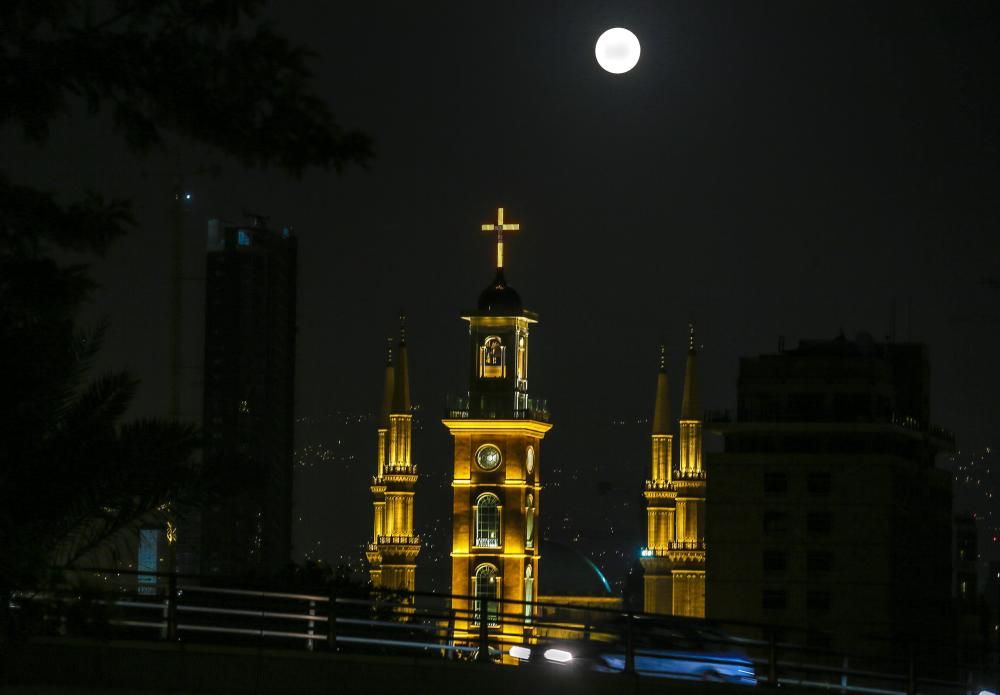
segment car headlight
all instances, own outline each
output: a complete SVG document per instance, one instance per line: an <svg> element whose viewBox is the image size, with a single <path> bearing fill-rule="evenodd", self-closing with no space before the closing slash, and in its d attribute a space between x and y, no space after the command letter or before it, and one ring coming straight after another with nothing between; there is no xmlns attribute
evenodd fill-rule
<svg viewBox="0 0 1000 695"><path fill-rule="evenodd" d="M544 653L544 657L548 660L560 663L566 663L572 660L573 656L570 652L561 649L549 648Z"/></svg>
<svg viewBox="0 0 1000 695"><path fill-rule="evenodd" d="M523 660L530 660L531 652L530 648L515 645L515 646L510 647L509 652L510 656Z"/></svg>

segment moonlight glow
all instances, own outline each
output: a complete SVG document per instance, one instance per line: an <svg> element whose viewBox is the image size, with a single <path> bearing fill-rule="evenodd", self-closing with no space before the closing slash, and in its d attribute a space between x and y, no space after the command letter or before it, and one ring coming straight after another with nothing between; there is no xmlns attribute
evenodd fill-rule
<svg viewBox="0 0 1000 695"><path fill-rule="evenodd" d="M596 60L602 68L608 72L615 74L621 74L629 71L637 65L640 55L640 45L636 36L626 28L613 28L606 31L598 38L595 49Z"/></svg>

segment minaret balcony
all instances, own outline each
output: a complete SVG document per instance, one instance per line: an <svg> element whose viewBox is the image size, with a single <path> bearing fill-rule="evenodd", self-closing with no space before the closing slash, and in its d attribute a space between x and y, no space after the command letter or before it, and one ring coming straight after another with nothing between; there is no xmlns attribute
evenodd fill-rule
<svg viewBox="0 0 1000 695"><path fill-rule="evenodd" d="M379 535L377 541L377 546L383 566L404 563L413 563L423 547L421 540L418 536L392 535L386 536Z"/></svg>
<svg viewBox="0 0 1000 695"><path fill-rule="evenodd" d="M412 464L408 465L402 464L404 465L385 465L383 469L383 479L396 475L411 476L416 476L418 472L418 467Z"/></svg>
<svg viewBox="0 0 1000 695"><path fill-rule="evenodd" d="M421 540L419 536L401 535L379 535L377 538L377 545L421 545Z"/></svg>
<svg viewBox="0 0 1000 695"><path fill-rule="evenodd" d="M706 543L703 541L686 541L672 540L667 542L666 548L662 546L654 547L644 547L640 549L640 557L644 558L659 557L667 557L672 555L678 551L698 551L702 552L706 551Z"/></svg>
<svg viewBox="0 0 1000 695"><path fill-rule="evenodd" d="M673 540L668 542L668 551L685 550L691 550L702 551L706 550L706 543L702 541Z"/></svg>
<svg viewBox="0 0 1000 695"><path fill-rule="evenodd" d="M663 547L644 547L640 549L640 555L642 558L661 557L666 557L668 553L668 549Z"/></svg>
<svg viewBox="0 0 1000 695"><path fill-rule="evenodd" d="M707 476L705 470L695 471L683 471L679 469L674 469L673 476L675 480L690 480L695 481L702 480L706 480Z"/></svg>
<svg viewBox="0 0 1000 695"><path fill-rule="evenodd" d="M645 486L646 490L670 491L675 489L673 485L670 481L660 479L660 480L647 480L645 482Z"/></svg>

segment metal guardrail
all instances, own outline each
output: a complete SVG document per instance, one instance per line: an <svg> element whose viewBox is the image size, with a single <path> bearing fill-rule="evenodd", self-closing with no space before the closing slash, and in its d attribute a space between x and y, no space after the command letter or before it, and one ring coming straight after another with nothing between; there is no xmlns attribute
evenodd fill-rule
<svg viewBox="0 0 1000 695"><path fill-rule="evenodd" d="M618 609L535 601L528 616L523 601L430 593L369 590L350 596L340 586L323 593L280 592L197 584L199 577L141 572L158 578L155 594L135 586L135 571L85 570L81 579L97 579L108 589L94 594L78 586L15 594L15 606L40 606L42 623L51 634L69 634L67 616L84 605L93 609L89 625L105 623L120 638L281 646L293 649L402 653L437 658L516 662L510 648L555 644L600 652L605 669L629 674L682 678L719 677L725 664L752 663L753 682L814 688L829 691L891 695L979 693L984 688L997 693L998 674L996 654L975 669L956 662L936 674L909 654L908 658L847 654L781 640L777 629L771 626L659 616ZM483 599L488 618L482 621ZM522 641L510 633L527 634Z"/></svg>

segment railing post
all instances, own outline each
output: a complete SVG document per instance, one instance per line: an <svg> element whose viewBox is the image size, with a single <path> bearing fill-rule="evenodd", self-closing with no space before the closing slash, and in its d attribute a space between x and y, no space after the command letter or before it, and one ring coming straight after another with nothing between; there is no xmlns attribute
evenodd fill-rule
<svg viewBox="0 0 1000 695"><path fill-rule="evenodd" d="M777 634L775 628L770 628L768 639L768 684L774 687L778 687L777 658Z"/></svg>
<svg viewBox="0 0 1000 695"><path fill-rule="evenodd" d="M635 674L635 660L634 645L633 622L633 615L630 610L626 615L626 648L624 673L629 674Z"/></svg>
<svg viewBox="0 0 1000 695"><path fill-rule="evenodd" d="M307 643L307 651L314 651L314 642L312 638L314 634L315 621L311 618L308 622L308 628L307 632L309 636ZM315 616L315 600L309 600L309 616Z"/></svg>
<svg viewBox="0 0 1000 695"><path fill-rule="evenodd" d="M334 652L337 651L337 594L336 589L331 589L329 595L329 599L327 615L328 629L327 641L329 650Z"/></svg>
<svg viewBox="0 0 1000 695"><path fill-rule="evenodd" d="M178 639L177 616L177 601L178 593L176 572L171 572L168 581L167 629L167 639L174 642Z"/></svg>
<svg viewBox="0 0 1000 695"><path fill-rule="evenodd" d="M908 648L908 663L907 686L907 695L916 695L917 689L915 664L914 651L912 644Z"/></svg>
<svg viewBox="0 0 1000 695"><path fill-rule="evenodd" d="M484 598L480 600L479 631L479 645L477 661L484 663L488 663L491 661L489 653L489 622L487 600Z"/></svg>
<svg viewBox="0 0 1000 695"><path fill-rule="evenodd" d="M846 654L843 656L841 677L840 681L841 689L842 694L847 692L848 684L848 675L847 671L849 670L849 658Z"/></svg>
<svg viewBox="0 0 1000 695"><path fill-rule="evenodd" d="M455 642L454 635L455 627L456 613L454 608L449 608L449 617L446 637L446 641L449 647L455 647ZM456 655L456 651L453 649L448 649L448 659L455 659Z"/></svg>

